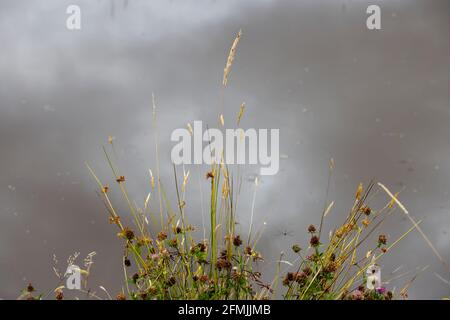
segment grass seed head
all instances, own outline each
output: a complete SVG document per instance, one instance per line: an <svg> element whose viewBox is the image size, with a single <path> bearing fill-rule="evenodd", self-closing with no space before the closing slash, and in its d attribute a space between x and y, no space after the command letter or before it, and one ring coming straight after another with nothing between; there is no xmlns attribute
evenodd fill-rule
<svg viewBox="0 0 450 320"><path fill-rule="evenodd" d="M228 77L231 71L231 68L236 55L237 47L242 36L242 32L240 29L232 45L228 56L226 65L224 69L223 78L223 85L226 86L228 82Z"/></svg>

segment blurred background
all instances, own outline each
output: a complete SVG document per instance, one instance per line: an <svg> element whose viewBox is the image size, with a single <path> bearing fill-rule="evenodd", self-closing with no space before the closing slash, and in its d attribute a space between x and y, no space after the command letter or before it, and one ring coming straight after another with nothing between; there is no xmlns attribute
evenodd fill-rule
<svg viewBox="0 0 450 320"><path fill-rule="evenodd" d="M257 189L255 213L256 229L267 223L259 247L266 260L266 280L270 280L280 252L285 251L287 260L293 260L289 249L294 242L307 247L307 225L319 222L326 195L329 159L334 157L335 165L327 201L335 200L335 206L324 228L331 229L347 215L359 182L380 181L394 191L402 190L400 199L416 219L423 219L422 227L446 261L450 261L450 150L450 90L450 2L445 0L334 1L206 0L187 1L103 0L94 1L60 0L0 0L0 298L13 300L30 281L41 293L56 287L57 279L52 270L55 254L63 271L68 255L79 251L82 257L96 250L89 286L96 292L100 284L114 295L122 289L122 245L96 192L96 185L85 166L86 160L106 182L113 186L113 180L101 149L113 135L119 165L136 202L142 205L150 189L148 169L156 169L152 120L152 91L155 95L162 181L172 198L174 189L172 166L170 162L170 132L197 119L216 126L219 113L223 113L226 126L233 127L241 103L246 102L246 111L241 123L242 128L280 128L280 173L274 176L263 176ZM413 232L380 262L385 280L406 274L386 286L398 289L421 269L429 265L408 290L411 299L438 299L450 295L449 275L417 232ZM200 187L207 196L206 167L190 166L191 177L187 193L187 212L192 222L202 223L202 206L206 211L208 202L200 199ZM247 228L257 166L245 167L238 217L244 235ZM240 28L243 34L226 90L221 94L222 74L231 43ZM384 226L385 233L393 240L411 226L398 210ZM381 6L381 31L366 29L366 9L371 3ZM81 30L71 31L66 28L66 9L71 3L81 7ZM128 219L122 197L113 189L114 202ZM381 193L379 203L388 201Z"/></svg>

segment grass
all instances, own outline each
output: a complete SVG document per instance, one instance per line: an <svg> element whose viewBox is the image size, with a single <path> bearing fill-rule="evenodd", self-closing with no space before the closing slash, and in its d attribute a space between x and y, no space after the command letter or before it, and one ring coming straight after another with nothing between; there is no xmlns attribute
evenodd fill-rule
<svg viewBox="0 0 450 320"><path fill-rule="evenodd" d="M361 183L356 190L354 203L341 226L331 231L327 239L322 229L312 225L304 229L310 234L310 242L304 250L296 244L291 247L297 258L293 263L280 258L277 274L271 282L265 282L257 267L264 259L256 249L261 233L252 234L251 225L245 245L241 235L236 232L234 189L232 174L224 163L212 165L204 178L210 185L210 235L208 239L202 239L196 236L196 228L189 224L184 211L185 201L184 194L188 183L189 173L184 172L181 180L174 166L174 183L177 201L176 210L172 211L164 189L159 182L163 211L167 211L167 218L161 218L159 225L146 204L140 209L129 199L124 176L118 175L116 167L105 149L106 157L117 184L130 210L135 227L124 226L121 218L117 214L108 195L109 190L100 180L92 169L88 167L98 186L110 216L110 220L118 229L118 235L124 242L123 262L127 289L117 295L117 299L270 299L277 298L306 300L315 299L391 299L395 294L382 288L366 290L366 270L391 250L412 231L418 227L419 221L391 243L379 230L386 218L402 205L382 184L369 183L364 190ZM381 191L388 191L389 198L386 204L378 210L370 207L369 202ZM321 225L332 209L334 203L329 203L321 215ZM361 252L361 248L366 244L373 247L367 252ZM289 272L283 269L284 264L288 266ZM154 221L153 227L149 221ZM407 292L401 292L404 297Z"/></svg>
<svg viewBox="0 0 450 320"><path fill-rule="evenodd" d="M257 246L264 230L254 230L253 220L256 197L256 188L253 196L248 234L239 234L236 227L237 201L242 178L238 167L236 175L224 162L213 164L205 174L203 182L210 184L209 211L209 231L203 222L203 238L198 232L198 227L190 225L185 210L187 200L185 196L191 174L183 169L182 176L177 167L173 167L173 182L176 204L171 204L161 180L157 132L156 105L153 95L153 122L155 134L156 177L150 169L150 192L141 208L132 200L126 186L126 178L116 164L107 149L103 148L106 159L117 187L129 209L131 221L119 214L110 197L110 187L105 184L87 163L87 168L96 182L111 223L117 230L117 234L123 241L123 251L124 289L115 296L116 300L133 299L141 300L158 299L228 299L245 300L264 299L317 300L325 299L382 300L407 297L407 291L417 274L398 293L390 291L383 287L368 289L373 278L367 270L376 264L378 260L393 250L398 243L414 230L418 230L438 257L445 264L437 251L419 227L420 221L416 222L398 199L398 194L393 194L382 183L369 182L365 188L361 183L355 192L353 204L346 215L342 217L343 223L326 234L323 228L325 219L333 210L334 202L327 202L330 179L334 169L334 160L330 161L327 194L318 227L310 225L303 230L310 235L310 242L304 246L293 244L291 249L296 256L294 261L287 261L284 254L280 255L274 277L268 282L259 270L264 261ZM396 239L390 240L380 230L386 219L398 208L407 215L413 225ZM223 90L225 89L242 35L240 30L232 45L223 75ZM36 296L33 286L29 285L23 292L21 298L38 299L47 298L51 293ZM60 282L54 292L56 299L63 299L64 276L55 270ZM371 206L372 200L379 195L388 195L385 205L378 209ZM241 104L236 123L238 127L244 114L245 104ZM84 290L88 298L102 298L94 292ZM90 262L82 271L87 279L92 262L92 256ZM105 288L100 287L108 299L114 299ZM109 138L110 147L114 150L114 139ZM156 193L158 197L154 202L150 195ZM222 126L224 121L220 115Z"/></svg>

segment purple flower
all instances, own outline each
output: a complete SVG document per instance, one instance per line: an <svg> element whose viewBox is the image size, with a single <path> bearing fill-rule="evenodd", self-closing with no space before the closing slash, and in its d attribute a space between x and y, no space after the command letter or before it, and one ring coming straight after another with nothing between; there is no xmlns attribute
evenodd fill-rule
<svg viewBox="0 0 450 320"><path fill-rule="evenodd" d="M377 293L382 294L384 294L386 292L386 288L384 287L380 287L376 288Z"/></svg>

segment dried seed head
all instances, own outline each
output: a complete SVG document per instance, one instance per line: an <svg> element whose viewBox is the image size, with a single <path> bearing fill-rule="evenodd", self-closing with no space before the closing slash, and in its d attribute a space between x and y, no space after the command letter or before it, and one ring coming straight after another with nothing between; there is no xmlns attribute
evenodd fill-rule
<svg viewBox="0 0 450 320"><path fill-rule="evenodd" d="M119 176L116 180L116 182L120 183L125 182L125 176Z"/></svg>
<svg viewBox="0 0 450 320"><path fill-rule="evenodd" d="M361 182L358 186L355 196L356 199L359 200L361 199L362 191L363 193L363 186Z"/></svg>
<svg viewBox="0 0 450 320"><path fill-rule="evenodd" d="M226 259L228 255L228 251L225 249L220 252L220 257Z"/></svg>
<svg viewBox="0 0 450 320"><path fill-rule="evenodd" d="M292 246L292 250L296 253L299 253L301 251L301 247L299 245L295 244Z"/></svg>
<svg viewBox="0 0 450 320"><path fill-rule="evenodd" d="M378 243L380 245L386 245L387 241L387 239L386 235L382 235L384 234L380 235L379 234Z"/></svg>
<svg viewBox="0 0 450 320"><path fill-rule="evenodd" d="M113 216L115 217L110 217L109 219L109 223L114 224L119 224L120 220L120 217L118 216Z"/></svg>
<svg viewBox="0 0 450 320"><path fill-rule="evenodd" d="M203 242L199 243L198 242L197 247L198 247L200 252L206 252L207 247L205 243Z"/></svg>
<svg viewBox="0 0 450 320"><path fill-rule="evenodd" d="M210 179L209 178L213 179L214 177L214 172L213 171L209 171L208 173L207 171L206 178L206 179Z"/></svg>
<svg viewBox="0 0 450 320"><path fill-rule="evenodd" d="M60 289L58 289L55 294L55 299L58 300L62 300L64 299L64 295L62 290Z"/></svg>
<svg viewBox="0 0 450 320"><path fill-rule="evenodd" d="M142 300L146 300L148 296L148 293L144 292L141 292L139 295Z"/></svg>
<svg viewBox="0 0 450 320"><path fill-rule="evenodd" d="M308 228L308 232L311 233L315 233L316 231L316 229L314 225L310 225Z"/></svg>
<svg viewBox="0 0 450 320"><path fill-rule="evenodd" d="M310 240L310 242L311 246L315 247L319 245L320 243L320 241L318 237L316 236L312 236Z"/></svg>
<svg viewBox="0 0 450 320"><path fill-rule="evenodd" d="M225 270L231 269L232 265L228 260L224 258L221 258L217 260L216 264L216 268L220 271L223 269L227 269Z"/></svg>
<svg viewBox="0 0 450 320"><path fill-rule="evenodd" d="M350 294L349 299L352 300L364 300L364 295L361 291L357 290L355 290Z"/></svg>
<svg viewBox="0 0 450 320"><path fill-rule="evenodd" d="M338 267L336 263L335 262L331 262L325 267L325 271L331 273L336 271Z"/></svg>
<svg viewBox="0 0 450 320"><path fill-rule="evenodd" d="M360 210L361 210L361 212L368 216L369 215L371 214L371 208L367 206L363 206Z"/></svg>
<svg viewBox="0 0 450 320"><path fill-rule="evenodd" d="M124 259L124 264L126 267L130 267L131 265L131 261L127 258Z"/></svg>
<svg viewBox="0 0 450 320"><path fill-rule="evenodd" d="M123 293L119 293L118 295L117 293L116 300L127 300L125 295Z"/></svg>
<svg viewBox="0 0 450 320"><path fill-rule="evenodd" d="M387 291L385 295L384 295L386 300L392 300L393 296L393 293L391 291Z"/></svg>
<svg viewBox="0 0 450 320"><path fill-rule="evenodd" d="M238 44L242 35L242 31L240 29L235 39L230 50L227 60L226 67L224 68L223 81L223 85L226 86L228 81L228 77L231 70L232 65L235 58L236 53Z"/></svg>
<svg viewBox="0 0 450 320"><path fill-rule="evenodd" d="M30 293L35 291L35 290L31 283L29 283L26 289L27 289L27 292L31 292Z"/></svg>
<svg viewBox="0 0 450 320"><path fill-rule="evenodd" d="M239 113L237 119L237 124L239 127L241 119L244 113L245 107L245 102L243 102L240 107Z"/></svg>
<svg viewBox="0 0 450 320"><path fill-rule="evenodd" d="M307 266L308 267L305 267L302 271L308 276L312 274L312 270L311 268Z"/></svg>
<svg viewBox="0 0 450 320"><path fill-rule="evenodd" d="M174 238L170 240L169 241L168 245L173 248L177 248L178 244L178 240L175 238Z"/></svg>
<svg viewBox="0 0 450 320"><path fill-rule="evenodd" d="M135 236L133 231L129 228L124 228L123 232L123 236L128 240L130 241L134 239Z"/></svg>
<svg viewBox="0 0 450 320"><path fill-rule="evenodd" d="M238 235L234 237L233 240L233 245L237 247L240 247L238 246L242 245L242 241L239 235Z"/></svg>
<svg viewBox="0 0 450 320"><path fill-rule="evenodd" d="M306 280L307 276L304 272L299 272L295 273L295 281L300 284L304 282Z"/></svg>
<svg viewBox="0 0 450 320"><path fill-rule="evenodd" d="M167 233L163 231L162 231L158 233L157 238L160 241L165 241L163 240L167 239Z"/></svg>
<svg viewBox="0 0 450 320"><path fill-rule="evenodd" d="M288 272L286 276L286 278L290 281L296 280L295 279L295 274L292 272Z"/></svg>
<svg viewBox="0 0 450 320"><path fill-rule="evenodd" d="M370 224L370 220L366 218L367 219L362 220L362 224L365 228L366 227Z"/></svg>
<svg viewBox="0 0 450 320"><path fill-rule="evenodd" d="M148 245L153 243L153 240L147 236L145 236L137 238L137 245L139 246L143 246Z"/></svg>

